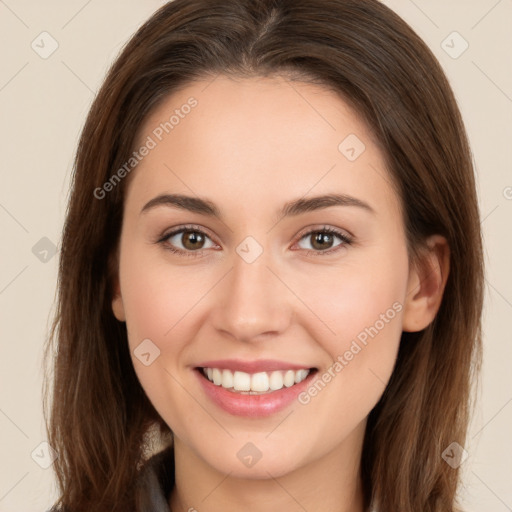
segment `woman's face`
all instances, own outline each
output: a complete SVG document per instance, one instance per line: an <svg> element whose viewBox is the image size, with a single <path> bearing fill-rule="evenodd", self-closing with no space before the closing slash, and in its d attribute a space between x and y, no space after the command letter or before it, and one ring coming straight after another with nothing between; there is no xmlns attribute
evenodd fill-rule
<svg viewBox="0 0 512 512"><path fill-rule="evenodd" d="M233 80L219 75L213 82L196 82L168 98L146 120L137 136L138 166L131 174L125 202L119 257L119 293L112 303L115 316L126 323L133 366L150 401L175 434L176 448L206 467L236 476L252 478L279 476L336 454L357 465L368 414L380 398L393 370L412 285L400 205L381 153L361 119L336 95L319 86L271 78Z"/></svg>

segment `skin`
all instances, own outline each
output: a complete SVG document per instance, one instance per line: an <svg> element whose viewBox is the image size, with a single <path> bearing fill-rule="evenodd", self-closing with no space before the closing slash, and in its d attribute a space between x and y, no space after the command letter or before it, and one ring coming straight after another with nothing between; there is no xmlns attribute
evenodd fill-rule
<svg viewBox="0 0 512 512"><path fill-rule="evenodd" d="M420 265L409 262L400 204L382 154L358 115L338 95L317 85L293 82L281 77L236 79L220 76L213 81L194 82L166 99L144 122L138 134L139 144L192 95L199 103L142 161L129 177L118 256L118 281L112 307L117 319L126 323L133 363L142 387L175 436L176 485L169 501L171 511L280 510L284 511L363 512L359 467L367 416L380 398L393 371L402 331L418 331L432 322L439 307L448 273L448 246L441 236L430 237ZM307 406L295 401L283 411L264 418L244 418L225 413L206 397L193 370L201 361L226 358L283 360L318 368L321 376L365 328L372 325L396 302L403 307ZM277 212L288 200L330 193L348 194L369 204L374 212L355 206L334 206L279 219ZM223 220L163 205L141 212L145 204L159 194L179 193L208 199L217 205ZM192 252L183 233L158 243L170 229L193 223L207 233L200 256L188 257L168 251L169 245ZM354 237L349 246L336 237L316 250L309 230L321 231L326 225ZM367 147L355 161L349 161L337 148L348 134L355 134ZM160 356L149 366L142 365L132 352L147 337L160 349ZM235 250L248 235L254 238L264 251L253 263L247 263ZM263 455L253 467L245 467L236 454L247 442L252 442ZM318 255L336 246L342 248L330 254Z"/></svg>

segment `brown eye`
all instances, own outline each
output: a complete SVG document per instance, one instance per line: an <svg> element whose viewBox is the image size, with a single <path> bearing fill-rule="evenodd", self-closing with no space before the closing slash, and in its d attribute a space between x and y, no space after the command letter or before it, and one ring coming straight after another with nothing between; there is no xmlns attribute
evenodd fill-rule
<svg viewBox="0 0 512 512"><path fill-rule="evenodd" d="M348 236L332 228L326 227L327 228L312 230L304 234L299 241L299 245L304 239L310 247L300 247L303 249L309 250L310 253L320 255L325 254L329 254L344 246L352 244L352 239ZM339 243L335 243L335 239L339 239Z"/></svg>
<svg viewBox="0 0 512 512"><path fill-rule="evenodd" d="M310 235L311 245L314 249L323 250L331 248L334 238L332 234L328 233L321 232L317 232Z"/></svg>
<svg viewBox="0 0 512 512"><path fill-rule="evenodd" d="M185 231L181 237L181 241L185 249L192 250L202 249L205 241L205 236L201 233L193 231Z"/></svg>
<svg viewBox="0 0 512 512"><path fill-rule="evenodd" d="M182 228L174 231L162 237L158 242L165 245L166 248L174 252L184 255L192 255L196 256L201 253L203 249L208 249L214 247L215 245L207 234L198 229Z"/></svg>

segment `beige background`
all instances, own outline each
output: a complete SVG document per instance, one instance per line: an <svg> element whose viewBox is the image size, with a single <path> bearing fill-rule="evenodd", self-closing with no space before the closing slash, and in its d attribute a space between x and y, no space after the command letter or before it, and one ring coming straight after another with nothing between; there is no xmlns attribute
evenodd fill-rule
<svg viewBox="0 0 512 512"><path fill-rule="evenodd" d="M1 153L0 223L2 236L0 276L1 347L0 358L0 512L41 512L49 507L56 490L51 469L44 469L32 459L48 463L48 449L40 445L45 439L41 410L42 347L48 328L55 291L58 257L51 252L58 244L65 211L70 171L78 135L94 95L109 65L125 41L164 1L152 0L72 0L66 1L0 0L0 29L2 64L0 69ZM512 0L445 1L441 0L386 0L419 34L437 55L453 86L470 134L476 167L483 229L486 243L487 291L484 324L485 361L479 402L467 445L468 459L463 463L465 483L462 493L467 512L512 511L512 388L510 319L512 315L511 231L512 209ZM58 44L57 50L45 60L31 47L32 41L39 52L51 50L51 36L39 36L46 30ZM466 41L470 46L458 57Z"/></svg>

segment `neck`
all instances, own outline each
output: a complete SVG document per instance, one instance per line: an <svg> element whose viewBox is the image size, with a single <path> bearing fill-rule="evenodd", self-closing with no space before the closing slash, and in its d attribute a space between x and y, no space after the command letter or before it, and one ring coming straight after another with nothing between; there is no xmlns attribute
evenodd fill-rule
<svg viewBox="0 0 512 512"><path fill-rule="evenodd" d="M231 473L225 474L217 471L175 437L174 455L175 459L175 484L169 503L171 512L225 512L225 510L244 510L244 512L260 512L266 510L279 510L283 512L296 512L304 509L310 512L364 512L363 493L360 471L360 463L365 424L362 424L341 444L323 456L277 478L267 471L268 478L252 479L234 477Z"/></svg>

